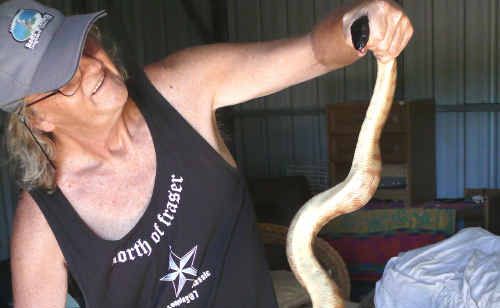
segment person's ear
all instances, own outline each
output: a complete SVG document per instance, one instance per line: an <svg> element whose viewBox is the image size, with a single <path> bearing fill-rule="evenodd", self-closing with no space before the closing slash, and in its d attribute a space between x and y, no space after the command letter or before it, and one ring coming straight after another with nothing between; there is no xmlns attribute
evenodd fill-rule
<svg viewBox="0 0 500 308"><path fill-rule="evenodd" d="M55 129L55 125L50 121L46 119L45 118L35 114L34 114L29 117L29 119L31 126L39 130L47 133L51 132Z"/></svg>
<svg viewBox="0 0 500 308"><path fill-rule="evenodd" d="M53 123L43 120L45 121L40 122L39 127L39 129L47 133L49 132L53 132L53 131L55 127Z"/></svg>

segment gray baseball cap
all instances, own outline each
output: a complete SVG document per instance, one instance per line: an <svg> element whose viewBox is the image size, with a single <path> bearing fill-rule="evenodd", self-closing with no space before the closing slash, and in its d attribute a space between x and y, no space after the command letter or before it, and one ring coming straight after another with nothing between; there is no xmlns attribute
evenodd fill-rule
<svg viewBox="0 0 500 308"><path fill-rule="evenodd" d="M98 19L106 15L105 11L82 15L65 16L57 10L30 0L14 0L0 4L0 109L11 113L22 103L22 99L28 95L56 90L71 80L77 69L88 31L93 23Z"/></svg>

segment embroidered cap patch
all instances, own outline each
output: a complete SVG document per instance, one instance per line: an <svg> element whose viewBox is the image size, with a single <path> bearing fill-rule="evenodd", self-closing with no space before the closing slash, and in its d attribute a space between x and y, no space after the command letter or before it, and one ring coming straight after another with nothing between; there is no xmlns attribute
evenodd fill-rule
<svg viewBox="0 0 500 308"><path fill-rule="evenodd" d="M26 42L25 47L29 49L34 49L38 43L43 30L47 25L53 18L53 16L49 14L43 14L37 10L29 9L20 9L14 17L11 24L10 28L10 32L15 40L19 42Z"/></svg>

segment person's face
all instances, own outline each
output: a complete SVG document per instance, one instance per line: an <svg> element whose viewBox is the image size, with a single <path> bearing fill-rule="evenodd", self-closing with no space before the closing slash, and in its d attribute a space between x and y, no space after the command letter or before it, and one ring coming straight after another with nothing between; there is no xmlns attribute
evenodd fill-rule
<svg viewBox="0 0 500 308"><path fill-rule="evenodd" d="M95 38L89 37L86 42L85 47L76 72L71 80L57 91L49 93L42 93L31 95L25 99L27 108L32 108L35 115L35 124L40 129L46 131L52 131L58 128L65 129L92 125L96 126L109 121L110 117L115 117L122 109L128 97L128 93L122 77L120 73L100 44Z"/></svg>

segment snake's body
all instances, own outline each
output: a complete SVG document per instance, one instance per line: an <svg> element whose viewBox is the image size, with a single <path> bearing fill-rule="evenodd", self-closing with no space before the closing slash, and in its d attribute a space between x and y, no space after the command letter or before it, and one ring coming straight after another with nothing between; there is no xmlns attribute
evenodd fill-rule
<svg viewBox="0 0 500 308"><path fill-rule="evenodd" d="M313 240L324 225L332 219L341 215L352 212L364 206L374 194L379 184L382 165L379 144L381 133L392 104L396 83L396 60L386 63L377 62L378 69L375 87L358 139L350 172L345 180L332 188L313 197L299 210L291 224L287 239L287 254L291 268L301 284L306 288L311 298L314 308L340 308L344 307L340 291L335 283L314 257L312 246Z"/></svg>

